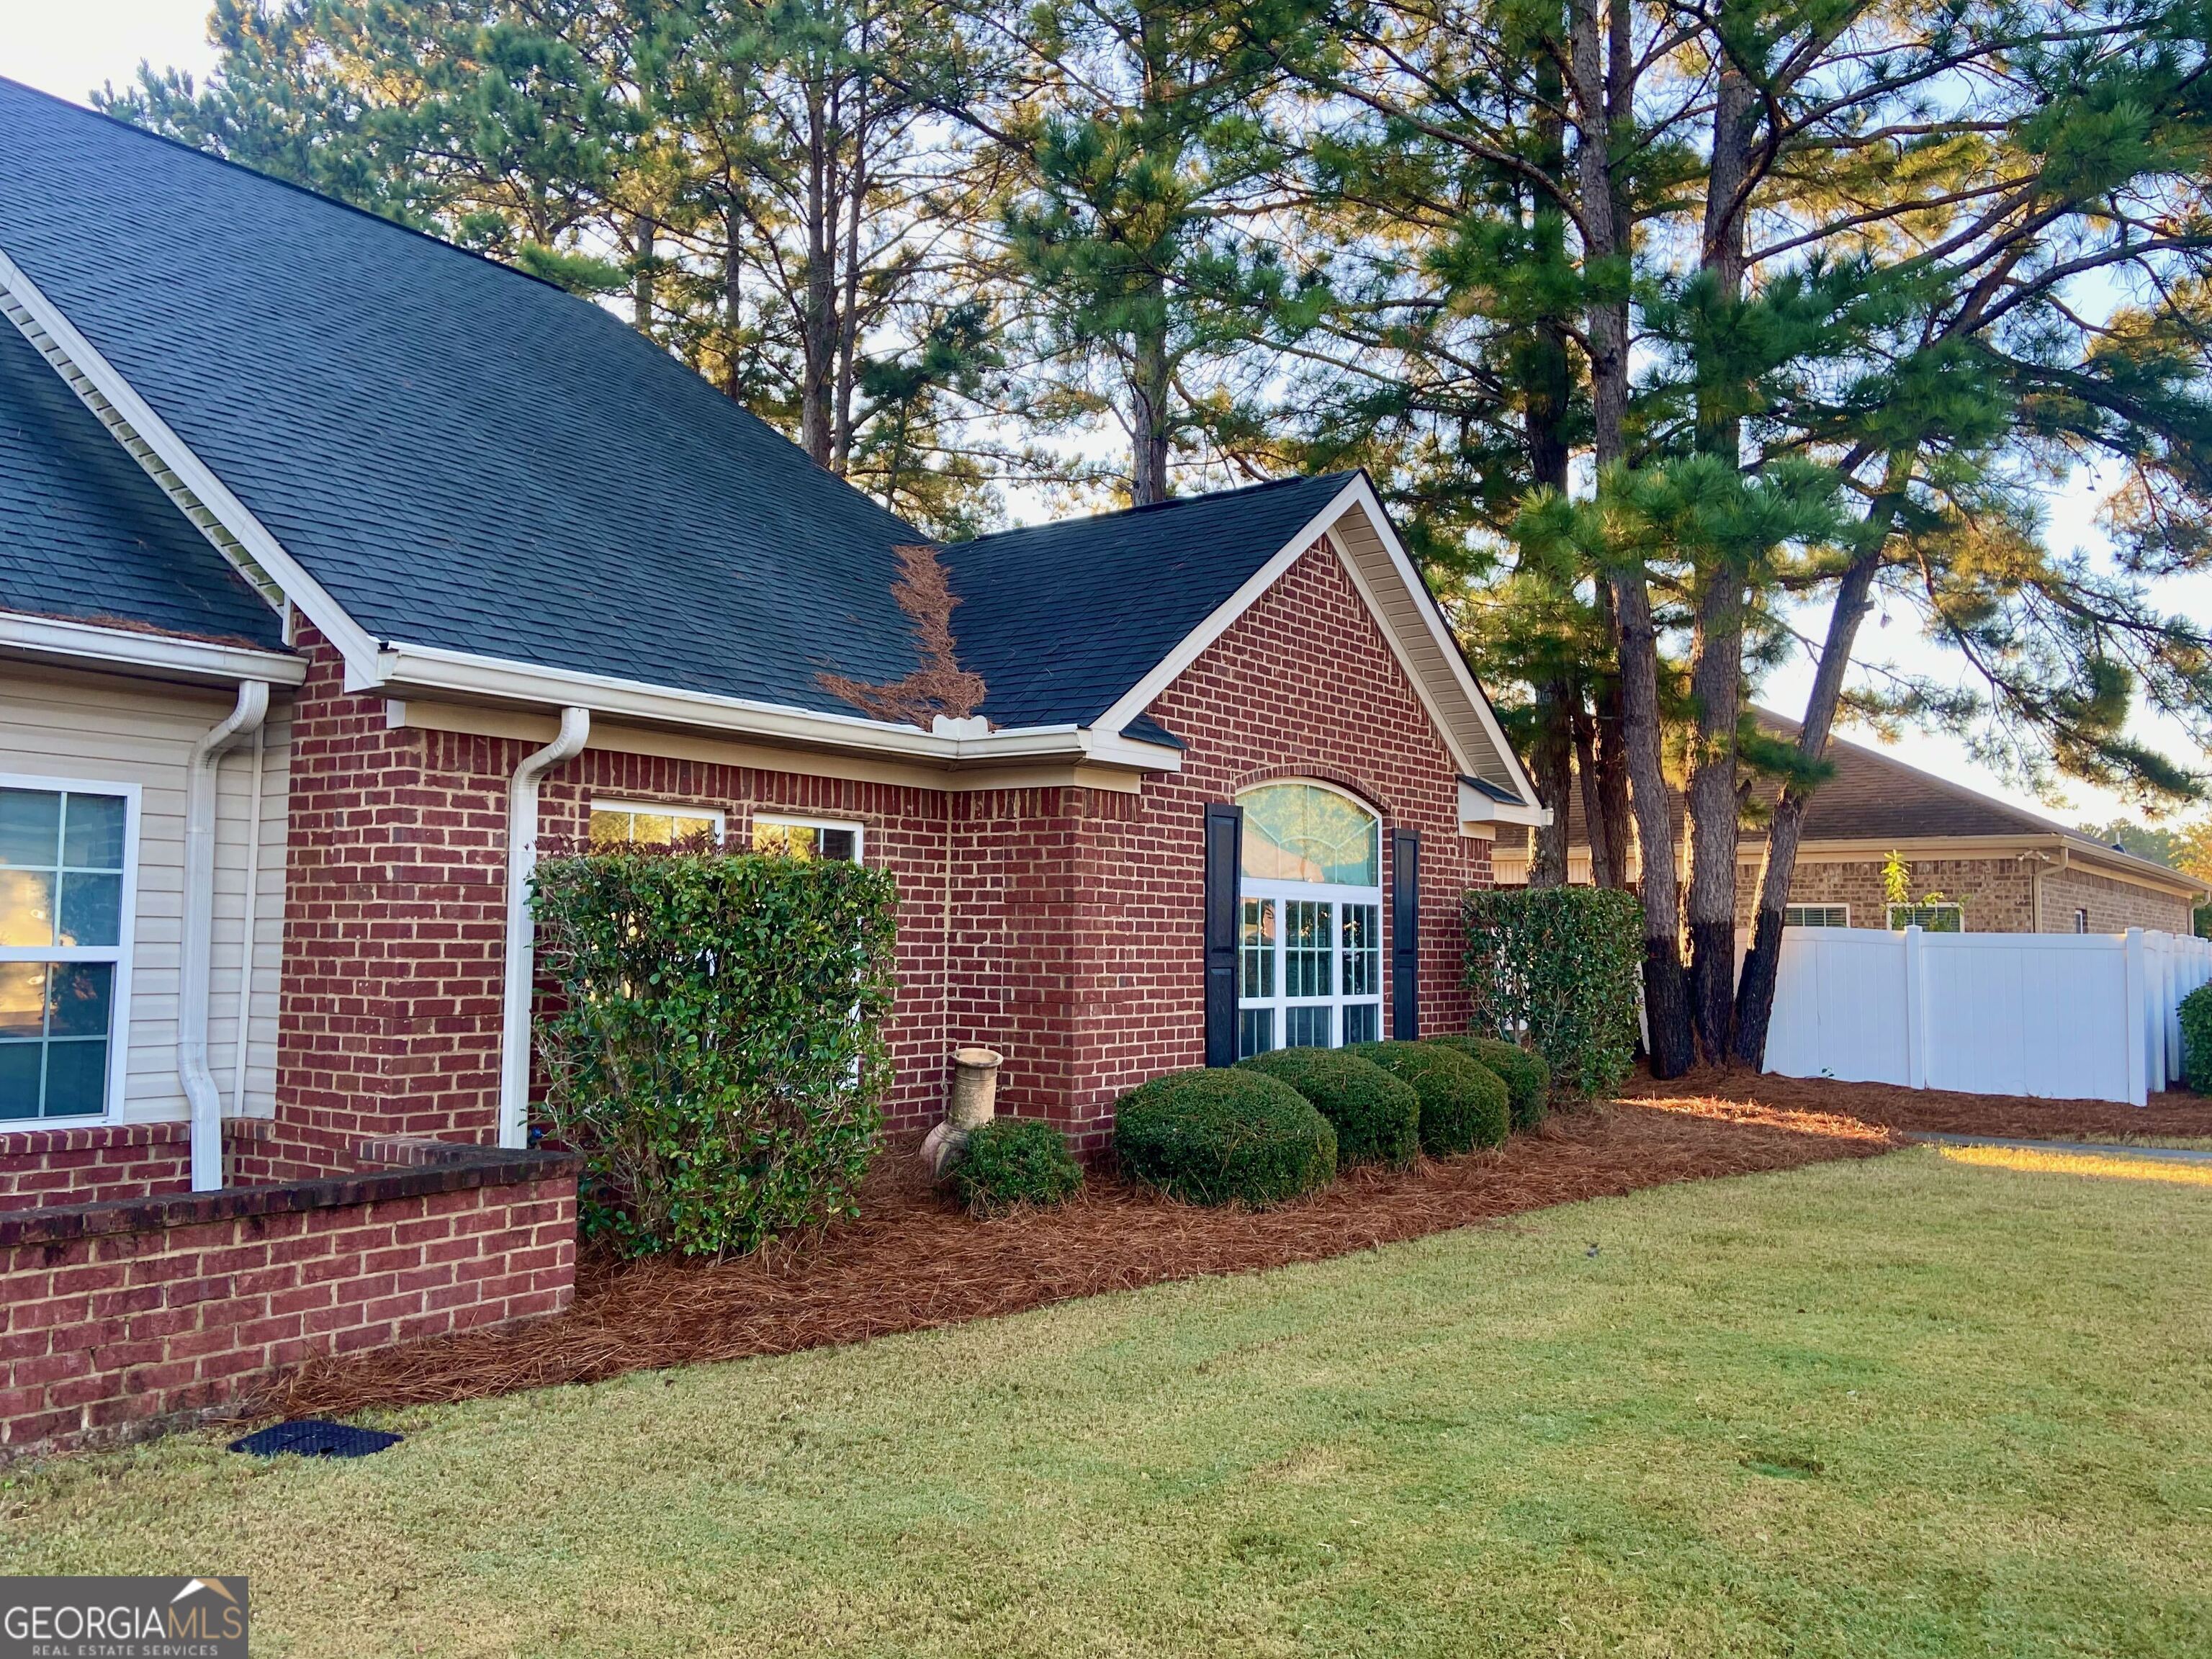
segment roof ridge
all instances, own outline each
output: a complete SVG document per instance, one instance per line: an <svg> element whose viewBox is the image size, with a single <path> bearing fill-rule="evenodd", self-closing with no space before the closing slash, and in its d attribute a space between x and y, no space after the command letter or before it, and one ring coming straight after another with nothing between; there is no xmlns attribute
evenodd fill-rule
<svg viewBox="0 0 2212 1659"><path fill-rule="evenodd" d="M457 244L434 234L223 155L220 155L100 110L90 108L2 74L0 84L53 105L70 114L106 125L112 129L170 148L197 159L239 172L259 182L286 190L428 243L433 246L571 298L578 298L560 285L483 252Z"/></svg>
<svg viewBox="0 0 2212 1659"><path fill-rule="evenodd" d="M1188 495L1171 497L1164 501L1073 517L1059 518L989 532L946 545L952 547L972 546L992 540L1072 526L1087 525L1238 497L1244 497L1287 487L1332 480L1347 481L1359 475L1357 470L1327 473L1295 475Z"/></svg>
<svg viewBox="0 0 2212 1659"><path fill-rule="evenodd" d="M1839 736L1832 730L1828 742L1844 746L1881 764L1901 769L1953 797L1996 811L2038 831L2058 833L2108 852L2116 850L2074 827L1911 763L1882 749ZM1802 730L1802 721L1756 704L1754 711L1787 723L1794 730Z"/></svg>

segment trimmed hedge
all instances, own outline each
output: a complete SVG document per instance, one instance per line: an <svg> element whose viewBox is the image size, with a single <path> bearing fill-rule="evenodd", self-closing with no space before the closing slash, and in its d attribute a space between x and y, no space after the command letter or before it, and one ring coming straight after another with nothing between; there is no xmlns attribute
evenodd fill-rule
<svg viewBox="0 0 2212 1659"><path fill-rule="evenodd" d="M1637 1040L1643 945L1640 907L1633 894L1613 889L1562 886L1545 889L1476 890L1466 893L1462 911L1467 935L1467 983L1473 995L1475 1028L1511 1036L1522 1033L1549 1065L1555 1085L1572 1096L1604 1097L1627 1074Z"/></svg>
<svg viewBox="0 0 2212 1659"><path fill-rule="evenodd" d="M1419 1139L1423 1150L1433 1156L1446 1156L1504 1144L1511 1124L1508 1091L1503 1080L1480 1063L1449 1047L1428 1042L1389 1041L1356 1045L1346 1051L1372 1061L1413 1087L1419 1099Z"/></svg>
<svg viewBox="0 0 2212 1659"><path fill-rule="evenodd" d="M1375 1162L1401 1165L1409 1163L1419 1151L1419 1098L1413 1088L1369 1060L1340 1049L1304 1047L1277 1050L1248 1058L1240 1066L1287 1082L1314 1106L1336 1131L1339 1164Z"/></svg>
<svg viewBox="0 0 2212 1659"><path fill-rule="evenodd" d="M1540 1124L1546 1114L1551 1082L1550 1068L1541 1055L1508 1042L1472 1034L1446 1034L1425 1040L1463 1053L1499 1077L1507 1085L1513 1129L1530 1130Z"/></svg>
<svg viewBox="0 0 2212 1659"><path fill-rule="evenodd" d="M2183 1075L2186 1086L2197 1094L2212 1095L2212 982L2197 988L2182 1000L2179 1010L2182 1044Z"/></svg>
<svg viewBox="0 0 2212 1659"><path fill-rule="evenodd" d="M1329 1122L1291 1085L1260 1072L1226 1068L1182 1071L1154 1079L1122 1096L1115 1108L1115 1146L1121 1168L1129 1176L1187 1201L1211 1206L1235 1202L1261 1209L1326 1186L1336 1174L1337 1137Z"/></svg>
<svg viewBox="0 0 2212 1659"><path fill-rule="evenodd" d="M540 927L540 966L559 988L537 1026L550 1080L544 1114L554 1133L586 1159L579 1202L581 1231L631 1257L660 1251L720 1256L855 1212L855 1190L872 1153L890 1066L879 1030L892 999L896 886L886 872L842 861L628 848L542 861L532 890Z"/></svg>
<svg viewBox="0 0 2212 1659"><path fill-rule="evenodd" d="M947 1175L954 1192L971 1216L999 1216L1022 1206L1047 1207L1064 1202L1079 1189L1084 1176L1058 1127L1040 1119L995 1118L969 1131Z"/></svg>

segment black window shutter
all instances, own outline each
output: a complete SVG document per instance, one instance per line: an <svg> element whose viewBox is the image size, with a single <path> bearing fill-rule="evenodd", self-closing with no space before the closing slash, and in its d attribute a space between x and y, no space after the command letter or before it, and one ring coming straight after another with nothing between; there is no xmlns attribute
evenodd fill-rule
<svg viewBox="0 0 2212 1659"><path fill-rule="evenodd" d="M1209 804L1205 810L1205 1063L1209 1066L1232 1066L1238 1058L1237 1002L1237 934L1242 809L1231 804Z"/></svg>
<svg viewBox="0 0 2212 1659"><path fill-rule="evenodd" d="M1401 1042L1419 1039L1419 839L1417 830L1395 829L1391 833L1392 1037Z"/></svg>

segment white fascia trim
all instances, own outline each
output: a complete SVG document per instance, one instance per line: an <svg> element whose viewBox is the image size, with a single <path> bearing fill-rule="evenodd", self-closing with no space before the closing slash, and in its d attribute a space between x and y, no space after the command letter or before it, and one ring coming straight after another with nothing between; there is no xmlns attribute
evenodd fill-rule
<svg viewBox="0 0 2212 1659"><path fill-rule="evenodd" d="M1398 576L1418 603L1460 692L1473 707L1488 739L1523 800L1533 802L1536 795L1479 684L1475 682L1436 603L1419 575L1364 473L1357 475L1273 556L1096 722L1099 730L1116 732L1150 707L1158 696L1334 526L1352 504L1363 507ZM1356 565L1331 537L1331 545L1394 649L1425 707L1458 771L1479 770L1460 750L1420 676L1413 671Z"/></svg>
<svg viewBox="0 0 2212 1659"><path fill-rule="evenodd" d="M1538 828L1548 825L1553 817L1550 808L1525 805L1510 805L1494 801L1463 781L1458 786L1458 817L1462 823L1499 823Z"/></svg>
<svg viewBox="0 0 2212 1659"><path fill-rule="evenodd" d="M179 483L275 581L286 599L338 648L349 664L373 657L376 643L303 568L248 509L8 254L0 247L0 283L67 362L172 474Z"/></svg>
<svg viewBox="0 0 2212 1659"><path fill-rule="evenodd" d="M0 612L0 650L64 661L234 683L245 678L295 686L305 680L306 664L297 657L248 647L54 618Z"/></svg>
<svg viewBox="0 0 2212 1659"><path fill-rule="evenodd" d="M1341 515L1344 504L1354 496L1355 479L1293 535L1288 543L1189 634L1170 653L1095 722L1097 730L1118 733L1127 722L1143 714L1170 684L1289 570Z"/></svg>
<svg viewBox="0 0 2212 1659"><path fill-rule="evenodd" d="M1511 785L1524 802L1534 803L1537 794L1498 721L1486 694L1474 676L1438 604L1419 574L1364 472L1355 477L1349 491L1362 507L1409 593L1416 599L1431 635L1464 698L1472 704L1495 753L1507 770Z"/></svg>
<svg viewBox="0 0 2212 1659"><path fill-rule="evenodd" d="M442 692L534 706L584 706L598 715L764 738L797 745L898 757L952 769L1055 757L1080 757L1104 766L1170 773L1182 769L1182 753L1172 747L1129 739L1111 730L1083 729L1069 725L1006 729L973 737L953 737L908 726L659 686L617 678L520 663L443 648L389 643L373 653L368 674L356 675L349 660L346 690L401 696L410 690Z"/></svg>

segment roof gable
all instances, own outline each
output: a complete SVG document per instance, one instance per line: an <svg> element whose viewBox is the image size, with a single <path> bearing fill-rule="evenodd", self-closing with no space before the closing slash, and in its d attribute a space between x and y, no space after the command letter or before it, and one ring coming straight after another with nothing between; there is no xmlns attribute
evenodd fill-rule
<svg viewBox="0 0 2212 1659"><path fill-rule="evenodd" d="M283 645L281 620L167 498L16 330L0 325L0 609L88 623L115 625L273 649Z"/></svg>
<svg viewBox="0 0 2212 1659"><path fill-rule="evenodd" d="M1101 717L1279 553L1344 489L1350 474L1285 480L1128 510L1000 532L948 546L943 554L959 605L953 621L962 665L982 676L989 690L982 711L1000 726L1091 725Z"/></svg>

